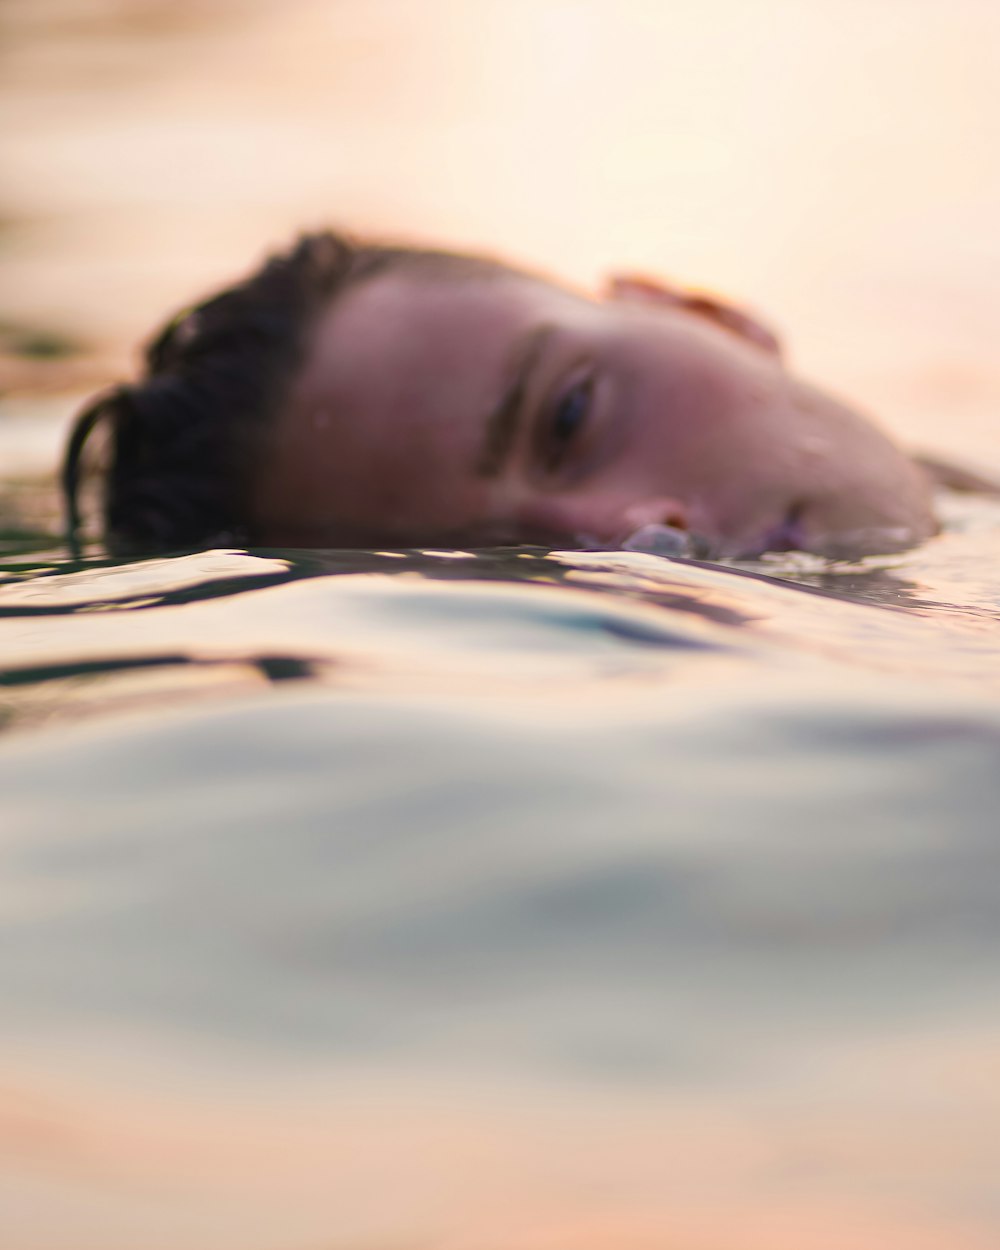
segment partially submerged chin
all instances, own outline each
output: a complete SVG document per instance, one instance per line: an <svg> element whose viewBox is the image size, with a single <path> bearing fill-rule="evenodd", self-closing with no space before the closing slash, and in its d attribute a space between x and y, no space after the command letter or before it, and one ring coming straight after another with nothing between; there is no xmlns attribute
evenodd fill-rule
<svg viewBox="0 0 1000 1250"><path fill-rule="evenodd" d="M851 560L871 555L891 554L914 547L936 532L937 526L877 525L816 534L799 549L832 559Z"/></svg>
<svg viewBox="0 0 1000 1250"><path fill-rule="evenodd" d="M874 480L868 475L860 475L852 491L850 485L833 496L820 496L811 507L804 508L798 522L797 549L834 559L854 559L869 555L888 554L912 548L937 533L939 527L933 510L930 490L925 478L911 461L892 448L894 463L888 466L882 480Z"/></svg>

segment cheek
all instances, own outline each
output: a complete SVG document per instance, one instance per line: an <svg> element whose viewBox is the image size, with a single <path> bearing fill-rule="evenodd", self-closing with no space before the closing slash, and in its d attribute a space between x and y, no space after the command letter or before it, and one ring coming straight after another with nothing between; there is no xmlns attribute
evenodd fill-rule
<svg viewBox="0 0 1000 1250"><path fill-rule="evenodd" d="M627 464L631 473L652 475L660 486L681 489L696 482L714 483L741 478L754 463L767 460L775 443L785 405L778 387L722 376L709 369L688 369L679 375L637 391L635 406L635 432Z"/></svg>
<svg viewBox="0 0 1000 1250"><path fill-rule="evenodd" d="M784 375L773 359L709 326L701 327L696 323L679 332L622 345L620 367L638 430L648 452L660 456L703 456L716 450L720 439L742 444L753 441L758 427L770 425L771 416L788 407Z"/></svg>
<svg viewBox="0 0 1000 1250"><path fill-rule="evenodd" d="M514 518L513 539L518 542L537 543L600 545L614 542L621 527L617 519L614 499L598 489L591 489L571 496L533 496L522 501L518 507L506 514Z"/></svg>

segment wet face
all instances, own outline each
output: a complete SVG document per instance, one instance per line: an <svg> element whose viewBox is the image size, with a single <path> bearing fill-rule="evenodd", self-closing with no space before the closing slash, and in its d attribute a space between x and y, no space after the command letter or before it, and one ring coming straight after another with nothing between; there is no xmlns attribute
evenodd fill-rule
<svg viewBox="0 0 1000 1250"><path fill-rule="evenodd" d="M697 534L715 556L745 556L794 547L833 555L890 550L921 540L935 530L924 480L910 460L862 416L787 372L770 332L732 308L631 279L613 283L606 298L593 300L513 271L439 276L401 267L360 283L340 296L321 319L289 400L272 425L254 490L255 528L260 541L277 545L482 545L529 542L612 547L648 525L665 525Z"/></svg>

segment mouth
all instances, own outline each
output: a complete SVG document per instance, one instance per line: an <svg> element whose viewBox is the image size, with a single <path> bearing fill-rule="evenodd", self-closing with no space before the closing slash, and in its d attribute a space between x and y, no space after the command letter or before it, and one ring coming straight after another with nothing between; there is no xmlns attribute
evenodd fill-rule
<svg viewBox="0 0 1000 1250"><path fill-rule="evenodd" d="M796 501L791 504L778 524L766 532L762 540L761 553L765 551L792 551L805 549L806 539L803 517L805 506L802 501Z"/></svg>

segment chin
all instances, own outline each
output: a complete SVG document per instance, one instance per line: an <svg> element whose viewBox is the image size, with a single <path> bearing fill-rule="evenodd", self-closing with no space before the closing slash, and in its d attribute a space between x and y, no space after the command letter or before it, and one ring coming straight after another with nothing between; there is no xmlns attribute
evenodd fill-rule
<svg viewBox="0 0 1000 1250"><path fill-rule="evenodd" d="M831 559L852 560L867 556L897 553L916 546L934 532L933 528L899 525L876 525L847 530L818 533L809 539L802 549Z"/></svg>
<svg viewBox="0 0 1000 1250"><path fill-rule="evenodd" d="M793 505L780 520L762 533L727 537L715 541L703 540L709 558L753 560L769 552L801 551L830 559L853 560L868 556L896 553L914 547L937 532L939 526L930 511L903 522L895 518L862 524L832 526L815 517L803 505Z"/></svg>
<svg viewBox="0 0 1000 1250"><path fill-rule="evenodd" d="M892 554L912 548L939 532L939 525L932 508L929 493L921 487L920 491L906 490L907 482L902 482L895 493L887 495L882 508L860 508L856 517L824 517L821 509L811 517L807 515L804 520L801 549L833 559L854 559L871 555Z"/></svg>

